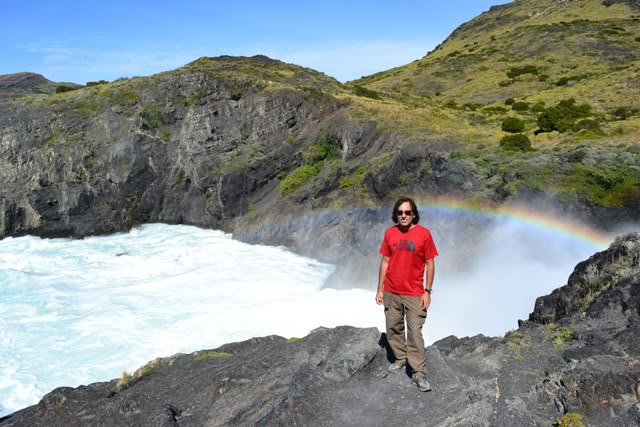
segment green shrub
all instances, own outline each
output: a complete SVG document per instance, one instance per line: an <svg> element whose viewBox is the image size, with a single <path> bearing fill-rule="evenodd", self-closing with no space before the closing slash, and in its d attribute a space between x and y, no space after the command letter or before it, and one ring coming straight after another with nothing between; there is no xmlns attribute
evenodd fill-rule
<svg viewBox="0 0 640 427"><path fill-rule="evenodd" d="M586 427L585 423L582 416L576 413L572 412L568 412L561 417L556 419L553 426L560 427Z"/></svg>
<svg viewBox="0 0 640 427"><path fill-rule="evenodd" d="M529 109L530 108L528 103L523 101L517 101L519 102L515 102L512 106L512 110L517 111L528 111Z"/></svg>
<svg viewBox="0 0 640 427"><path fill-rule="evenodd" d="M314 164L326 160L335 160L338 156L338 142L334 136L323 130L318 136L313 144L307 147L302 154L306 164Z"/></svg>
<svg viewBox="0 0 640 427"><path fill-rule="evenodd" d="M170 136L171 136L169 131L165 130L164 130L160 132L160 138L163 142L167 142L170 140Z"/></svg>
<svg viewBox="0 0 640 427"><path fill-rule="evenodd" d="M537 120L539 129L536 133L545 132L550 132L555 130L561 133L573 128L578 118L584 118L591 115L591 107L588 103L577 105L572 97L571 99L561 101L555 106L544 109L538 116Z"/></svg>
<svg viewBox="0 0 640 427"><path fill-rule="evenodd" d="M141 114L144 126L149 129L153 129L159 127L163 122L162 115L160 109L157 105L153 104L148 104L143 107Z"/></svg>
<svg viewBox="0 0 640 427"><path fill-rule="evenodd" d="M47 146L53 146L59 143L64 140L64 134L62 130L56 129L50 134L48 136L43 143Z"/></svg>
<svg viewBox="0 0 640 427"><path fill-rule="evenodd" d="M321 144L313 144L307 147L303 152L303 157L306 163L310 164L314 164L327 159L331 160L337 158L337 149L335 145L328 143Z"/></svg>
<svg viewBox="0 0 640 427"><path fill-rule="evenodd" d="M368 170L368 166L361 166L355 170L352 174L346 177L341 178L339 182L340 188L349 188L358 185L362 183L366 174Z"/></svg>
<svg viewBox="0 0 640 427"><path fill-rule="evenodd" d="M101 85L106 84L110 83L109 82L105 80L101 80L97 81L90 81L86 83L87 88L88 87Z"/></svg>
<svg viewBox="0 0 640 427"><path fill-rule="evenodd" d="M491 106L487 107L484 107L484 110L489 112L502 113L506 113L507 111L508 110L504 107L500 106Z"/></svg>
<svg viewBox="0 0 640 427"><path fill-rule="evenodd" d="M80 113L81 114L87 116L92 116L99 111L99 104L95 102L88 102L81 104L77 105L74 109Z"/></svg>
<svg viewBox="0 0 640 427"><path fill-rule="evenodd" d="M448 108L455 109L459 108L458 107L457 103L455 100L451 99L446 102L444 106Z"/></svg>
<svg viewBox="0 0 640 427"><path fill-rule="evenodd" d="M531 107L531 111L536 113L544 111L545 107L545 103L544 101L540 101L536 103Z"/></svg>
<svg viewBox="0 0 640 427"><path fill-rule="evenodd" d="M236 101L240 100L241 99L243 95L242 91L238 88L233 87L228 90L228 94L230 99Z"/></svg>
<svg viewBox="0 0 640 427"><path fill-rule="evenodd" d="M501 87L507 87L513 84L514 82L514 80L503 80L505 81L501 81L497 84Z"/></svg>
<svg viewBox="0 0 640 427"><path fill-rule="evenodd" d="M556 86L564 86L568 84L570 82L577 82L589 76L585 75L575 75L573 76L566 76L561 78L556 82Z"/></svg>
<svg viewBox="0 0 640 427"><path fill-rule="evenodd" d="M280 194L283 196L294 192L300 188L319 173L318 167L314 165L304 165L295 169L282 180L280 190Z"/></svg>
<svg viewBox="0 0 640 427"><path fill-rule="evenodd" d="M536 75L540 74L536 66L532 65L524 65L526 66L516 67L511 67L507 73L507 76L512 79L521 75L528 74Z"/></svg>
<svg viewBox="0 0 640 427"><path fill-rule="evenodd" d="M522 132L525 128L525 122L515 117L508 117L503 120L502 125L502 130L506 132L513 133L518 133Z"/></svg>
<svg viewBox="0 0 640 427"><path fill-rule="evenodd" d="M563 347L562 346L573 339L573 328L566 326L564 326L559 328L554 334L552 341L553 345L557 348Z"/></svg>
<svg viewBox="0 0 640 427"><path fill-rule="evenodd" d="M640 42L640 37L637 37L634 39L636 42Z"/></svg>
<svg viewBox="0 0 640 427"><path fill-rule="evenodd" d="M140 99L136 92L132 90L126 89L121 89L113 90L109 88L103 88L99 93L104 96L111 98L116 104L123 106L132 106L136 104Z"/></svg>
<svg viewBox="0 0 640 427"><path fill-rule="evenodd" d="M504 102L505 105L513 105L515 102L514 98L507 98Z"/></svg>
<svg viewBox="0 0 640 427"><path fill-rule="evenodd" d="M71 91L75 90L75 88L70 86L64 85L60 85L56 87L55 92L56 93L62 93Z"/></svg>
<svg viewBox="0 0 640 427"><path fill-rule="evenodd" d="M549 76L550 75L544 74L540 74L538 77L538 81L543 82L548 80Z"/></svg>
<svg viewBox="0 0 640 427"><path fill-rule="evenodd" d="M375 91L359 85L354 85L353 91L356 96L368 97L369 98L376 99L380 99L380 97L379 93Z"/></svg>
<svg viewBox="0 0 640 427"><path fill-rule="evenodd" d="M212 359L225 359L229 358L233 356L233 354L227 352L209 351L198 351L192 356L193 360L198 361L202 361Z"/></svg>
<svg viewBox="0 0 640 427"><path fill-rule="evenodd" d="M531 150L531 143L528 137L523 134L519 133L517 134L507 135L503 137L500 141L500 148L505 150L516 151L527 151Z"/></svg>
<svg viewBox="0 0 640 427"><path fill-rule="evenodd" d="M121 391L125 389L128 386L132 379L132 376L127 371L123 371L121 378L117 380L116 387L117 391Z"/></svg>

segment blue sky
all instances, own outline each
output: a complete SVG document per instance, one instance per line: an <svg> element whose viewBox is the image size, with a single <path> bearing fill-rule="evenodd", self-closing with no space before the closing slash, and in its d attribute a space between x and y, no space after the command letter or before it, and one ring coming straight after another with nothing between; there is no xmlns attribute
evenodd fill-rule
<svg viewBox="0 0 640 427"><path fill-rule="evenodd" d="M408 63L423 56L441 42L459 25L504 0L390 1L326 0L322 2L273 0L253 1L121 1L95 2L34 0L18 2L4 2L1 7L3 24L0 30L0 74L30 71L39 73L54 81L69 81L83 84L91 80L111 80L125 76L145 75L176 68L203 56L264 54L270 57L320 70L342 81L349 80Z"/></svg>

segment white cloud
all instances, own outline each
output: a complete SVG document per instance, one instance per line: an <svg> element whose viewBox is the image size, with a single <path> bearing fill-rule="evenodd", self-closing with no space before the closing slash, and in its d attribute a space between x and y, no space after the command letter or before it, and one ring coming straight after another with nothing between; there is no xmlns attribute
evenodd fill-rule
<svg viewBox="0 0 640 427"><path fill-rule="evenodd" d="M213 48L185 48L181 46L167 46L163 45L119 50L109 49L84 49L73 47L76 41L45 40L41 42L19 46L28 52L41 56L41 66L33 71L38 72L55 81L71 81L83 83L89 80L105 79L110 80L124 76L147 75L179 67L202 56L229 55L246 55L263 54L273 58L319 70L342 81L350 80L408 63L425 55L437 43L426 41L400 42L374 41L354 41L331 45L306 47L298 46L287 48L268 46L241 47L226 51Z"/></svg>

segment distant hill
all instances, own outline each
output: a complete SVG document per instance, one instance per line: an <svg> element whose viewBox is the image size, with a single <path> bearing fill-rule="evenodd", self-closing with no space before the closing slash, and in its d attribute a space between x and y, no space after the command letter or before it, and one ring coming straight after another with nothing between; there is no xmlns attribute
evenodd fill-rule
<svg viewBox="0 0 640 427"><path fill-rule="evenodd" d="M444 42L424 57L407 65L366 77L354 83L385 92L454 99L459 103L478 103L485 104L504 100L510 97L526 99L534 103L540 101L553 102L559 99L572 96L592 102L603 110L634 103L640 93L640 82L638 76L640 53L640 11L637 1L609 2L598 0L565 1L561 0L520 0L491 9L456 29Z"/></svg>

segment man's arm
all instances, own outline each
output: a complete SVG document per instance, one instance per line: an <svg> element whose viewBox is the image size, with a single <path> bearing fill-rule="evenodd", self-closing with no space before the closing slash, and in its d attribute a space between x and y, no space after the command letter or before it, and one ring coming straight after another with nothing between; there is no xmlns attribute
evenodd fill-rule
<svg viewBox="0 0 640 427"><path fill-rule="evenodd" d="M435 270L435 263L433 257L425 262L427 278L426 283L426 288L430 290L432 289L434 280ZM431 293L424 291L421 300L421 308L424 310L428 309L431 301Z"/></svg>
<svg viewBox="0 0 640 427"><path fill-rule="evenodd" d="M389 261L389 257L383 256L380 264L379 273L379 281L376 296L376 304L381 305L383 301L383 295L384 281L386 274L388 266Z"/></svg>

